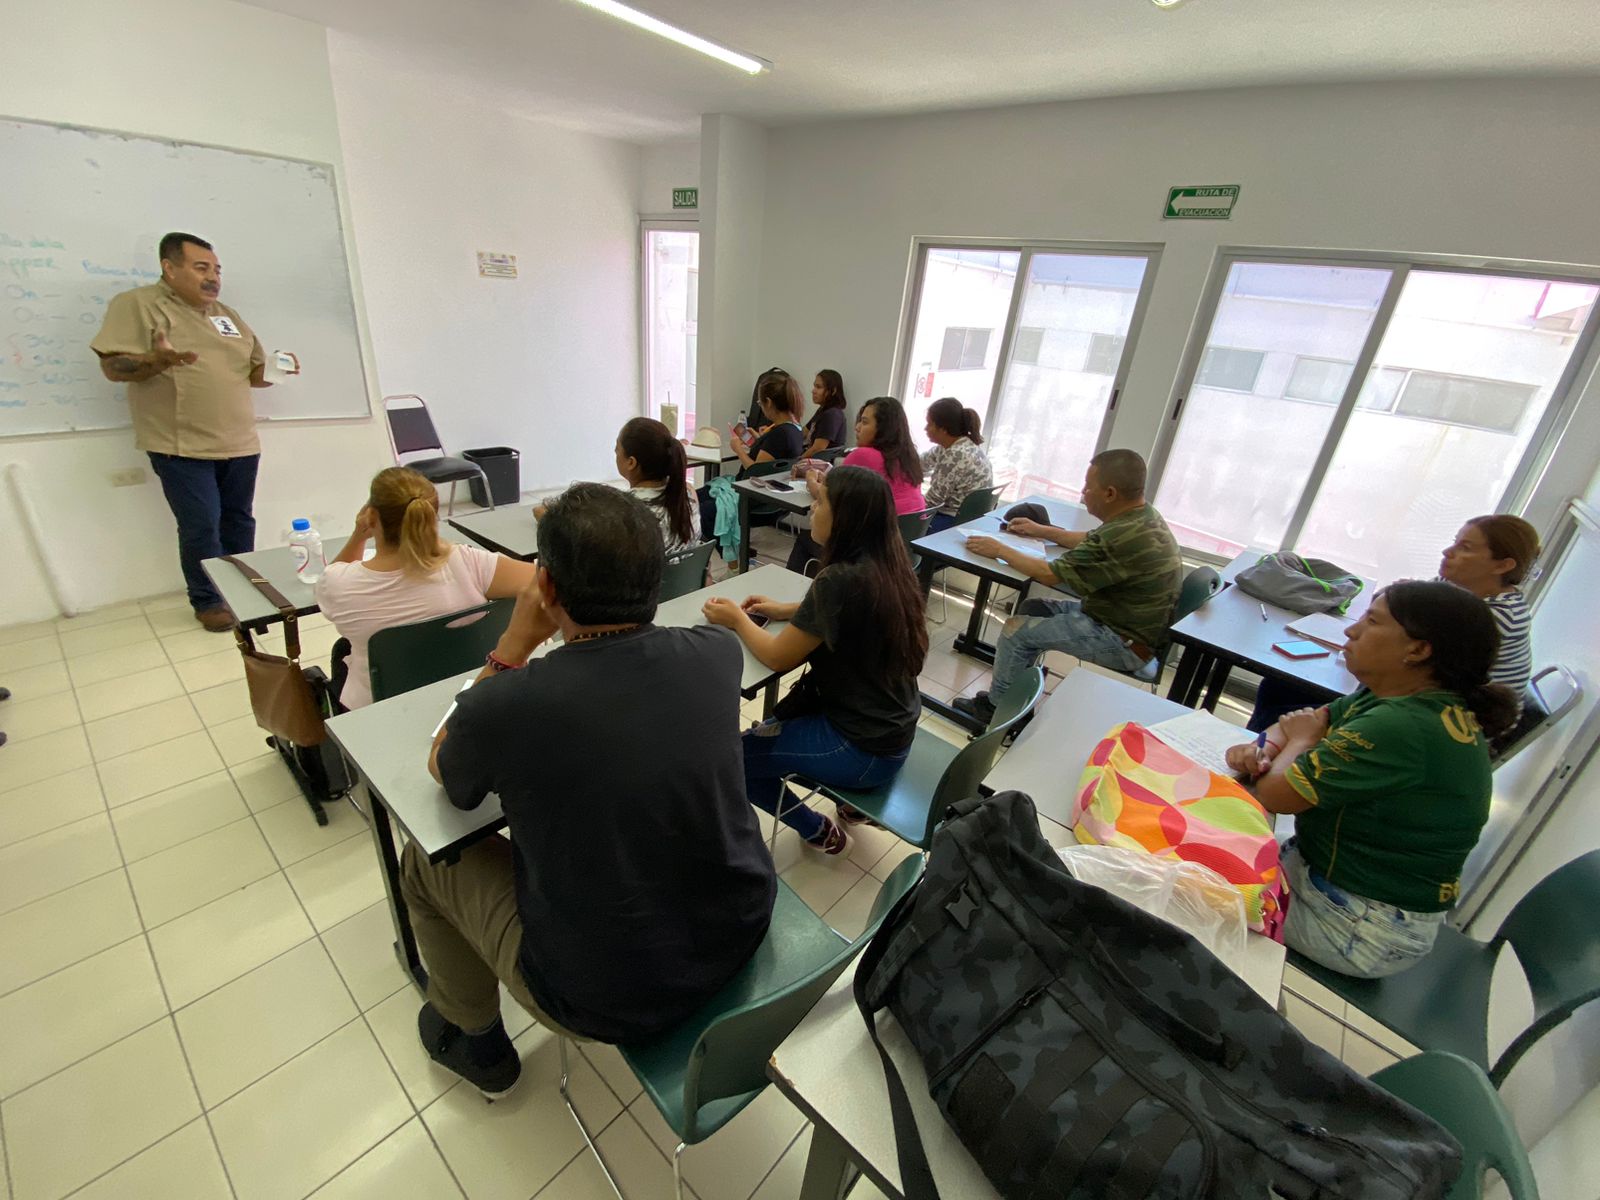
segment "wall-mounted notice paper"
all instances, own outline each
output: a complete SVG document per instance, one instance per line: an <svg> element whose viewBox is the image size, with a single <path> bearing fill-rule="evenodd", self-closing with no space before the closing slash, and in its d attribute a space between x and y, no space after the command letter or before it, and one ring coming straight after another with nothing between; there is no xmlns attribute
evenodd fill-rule
<svg viewBox="0 0 1600 1200"><path fill-rule="evenodd" d="M477 255L479 273L481 277L514 279L518 275L515 255L479 251Z"/></svg>

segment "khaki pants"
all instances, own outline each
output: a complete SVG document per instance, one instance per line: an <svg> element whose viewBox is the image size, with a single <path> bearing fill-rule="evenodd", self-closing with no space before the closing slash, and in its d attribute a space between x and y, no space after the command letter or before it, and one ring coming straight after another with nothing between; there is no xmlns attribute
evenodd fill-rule
<svg viewBox="0 0 1600 1200"><path fill-rule="evenodd" d="M405 846L401 862L401 889L422 957L429 973L428 1000L445 1019L469 1032L485 1029L500 1015L498 983L503 982L514 999L539 1023L559 1035L577 1039L542 1011L527 987L518 967L522 928L516 904L511 847L505 837L490 836L466 848L455 864L429 863L413 841Z"/></svg>

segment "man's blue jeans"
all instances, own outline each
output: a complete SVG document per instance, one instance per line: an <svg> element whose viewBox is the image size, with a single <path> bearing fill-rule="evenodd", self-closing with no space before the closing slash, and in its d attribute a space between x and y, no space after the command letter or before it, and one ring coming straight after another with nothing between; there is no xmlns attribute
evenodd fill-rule
<svg viewBox="0 0 1600 1200"><path fill-rule="evenodd" d="M989 701L997 707L1010 685L1023 671L1034 666L1046 650L1058 650L1082 660L1116 671L1135 671L1146 661L1135 654L1120 635L1083 613L1079 599L1048 600L1030 599L1021 604L1017 615L1008 621L996 645L995 665L989 693Z"/></svg>
<svg viewBox="0 0 1600 1200"><path fill-rule="evenodd" d="M795 773L810 781L846 788L873 788L889 782L903 766L910 749L895 755L873 755L854 746L823 716L808 716L785 720L770 720L743 735L745 780L748 800L770 814L775 813L783 790L782 779ZM816 838L824 830L823 817L792 796L782 797L785 808L781 819L807 841Z"/></svg>
<svg viewBox="0 0 1600 1200"><path fill-rule="evenodd" d="M150 452L149 457L177 523L180 559L190 604L197 612L222 607L223 600L200 566L204 559L244 553L254 549L255 522L252 510L259 455L220 459L197 459Z"/></svg>

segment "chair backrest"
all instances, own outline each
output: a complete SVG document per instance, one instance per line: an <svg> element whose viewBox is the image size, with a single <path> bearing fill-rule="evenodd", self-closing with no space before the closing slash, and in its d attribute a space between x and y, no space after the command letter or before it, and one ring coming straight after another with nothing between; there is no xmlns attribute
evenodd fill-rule
<svg viewBox="0 0 1600 1200"><path fill-rule="evenodd" d="M666 556L658 601L664 602L703 588L710 556L716 545L715 541L708 541Z"/></svg>
<svg viewBox="0 0 1600 1200"><path fill-rule="evenodd" d="M368 665L373 700L377 702L482 665L509 623L515 600L507 598L418 622L386 628L372 635L368 645Z"/></svg>
<svg viewBox="0 0 1600 1200"><path fill-rule="evenodd" d="M428 451L442 456L443 448L424 401L414 394L384 396L383 402L391 444L397 462L401 461L403 456Z"/></svg>
<svg viewBox="0 0 1600 1200"><path fill-rule="evenodd" d="M1182 582L1176 602L1172 623L1176 623L1197 610L1221 589L1222 581L1217 571L1209 566L1202 565L1191 570Z"/></svg>
<svg viewBox="0 0 1600 1200"><path fill-rule="evenodd" d="M1014 681L994 715L987 730L962 747L946 769L935 789L922 838L916 843L924 849L929 848L934 830L951 804L978 794L979 787L998 761L1008 735L1038 704L1044 693L1045 676L1042 668L1033 668Z"/></svg>
<svg viewBox="0 0 1600 1200"><path fill-rule="evenodd" d="M850 448L845 446L829 447L809 457L832 463L837 462L840 458L849 453Z"/></svg>
<svg viewBox="0 0 1600 1200"><path fill-rule="evenodd" d="M914 553L911 549L911 543L926 534L936 509L928 509L918 512L898 515L897 520L899 530L909 552Z"/></svg>
<svg viewBox="0 0 1600 1200"><path fill-rule="evenodd" d="M678 1131L686 1142L697 1142L704 1108L724 1099L755 1094L768 1084L767 1063L779 1045L805 1017L876 933L889 911L922 874L922 856L912 854L899 864L880 888L865 928L852 941L839 940L839 948L829 959L813 965L802 974L715 1016L702 1032L692 1050L684 1080L685 1130ZM756 960L775 959L781 976L787 929L782 929L776 907L773 925L747 971L772 968ZM780 879L780 904L784 893L797 904L804 906ZM800 919L821 924L808 908Z"/></svg>
<svg viewBox="0 0 1600 1200"><path fill-rule="evenodd" d="M1497 746L1491 746L1491 756L1496 770L1551 730L1559 721L1579 703L1583 695L1582 683L1565 666L1554 664L1543 668L1533 675L1524 690L1522 715L1515 729ZM1560 690L1551 687L1547 682L1553 676L1561 684Z"/></svg>
<svg viewBox="0 0 1600 1200"><path fill-rule="evenodd" d="M960 502L955 520L958 525L985 515L997 507L1004 484L969 492Z"/></svg>
<svg viewBox="0 0 1600 1200"><path fill-rule="evenodd" d="M1505 1050L1490 1072L1497 1082L1502 1081L1521 1056L1546 1033L1562 1023L1581 1006L1600 998L1600 938L1595 934L1594 915L1600 908L1600 850L1595 850L1570 861L1541 880L1515 906L1498 928L1494 941L1510 944L1529 984L1535 1019Z"/></svg>
<svg viewBox="0 0 1600 1200"><path fill-rule="evenodd" d="M1435 1120L1454 1136L1463 1148L1463 1171L1446 1200L1476 1200L1484 1194L1484 1172L1491 1168L1502 1178L1512 1200L1537 1200L1538 1192L1532 1168L1519 1136L1491 1081L1479 1067L1458 1055L1429 1051L1401 1061L1374 1073L1371 1081Z"/></svg>

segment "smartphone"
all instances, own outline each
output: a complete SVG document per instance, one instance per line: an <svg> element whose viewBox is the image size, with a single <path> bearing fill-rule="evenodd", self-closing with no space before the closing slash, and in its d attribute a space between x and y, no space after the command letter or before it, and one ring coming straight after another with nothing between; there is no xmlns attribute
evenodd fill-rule
<svg viewBox="0 0 1600 1200"><path fill-rule="evenodd" d="M1271 649L1291 659L1299 660L1328 657L1332 652L1329 648L1317 642L1309 640L1292 640L1273 644Z"/></svg>
<svg viewBox="0 0 1600 1200"><path fill-rule="evenodd" d="M755 482L760 486L772 491L788 491L792 490L792 485L786 480L764 479L759 479Z"/></svg>
<svg viewBox="0 0 1600 1200"><path fill-rule="evenodd" d="M748 615L753 623L758 627L764 627L769 624L770 618L763 614L753 612Z"/></svg>

